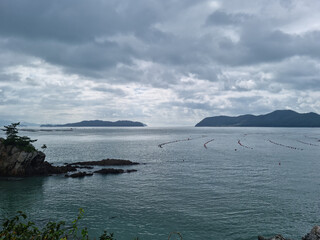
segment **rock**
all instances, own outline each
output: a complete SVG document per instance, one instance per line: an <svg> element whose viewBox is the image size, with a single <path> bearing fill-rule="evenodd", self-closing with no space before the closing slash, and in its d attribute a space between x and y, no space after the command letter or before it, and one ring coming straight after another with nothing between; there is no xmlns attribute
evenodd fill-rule
<svg viewBox="0 0 320 240"><path fill-rule="evenodd" d="M286 239L281 235L275 235L274 237L270 238L265 238L262 236L258 236L258 240L289 240L291 239Z"/></svg>
<svg viewBox="0 0 320 240"><path fill-rule="evenodd" d="M65 173L69 171L76 171L76 168L69 166L56 167L45 161L45 155L43 152L35 150L28 152L21 149L15 146L11 145L4 145L3 142L4 139L0 138L0 176L5 177L22 177L40 175L45 175Z"/></svg>
<svg viewBox="0 0 320 240"><path fill-rule="evenodd" d="M11 145L7 146L3 144L3 138L0 142L0 176L11 176L18 177L31 175L35 173L41 172L45 169L43 169L45 154L39 151L28 152L21 150L15 146Z"/></svg>
<svg viewBox="0 0 320 240"><path fill-rule="evenodd" d="M314 226L310 232L303 237L302 236L302 240L320 240L320 226ZM271 238L265 238L261 236L258 236L258 240L289 240L291 239L287 239L280 235L277 235Z"/></svg>
<svg viewBox="0 0 320 240"><path fill-rule="evenodd" d="M77 168L72 166L52 166L50 163L50 167L47 168L50 168L50 172L53 174L62 174L64 173L77 171Z"/></svg>
<svg viewBox="0 0 320 240"><path fill-rule="evenodd" d="M92 169L95 167L91 166L84 166L72 165L68 164L68 166L72 166L78 169Z"/></svg>
<svg viewBox="0 0 320 240"><path fill-rule="evenodd" d="M70 174L71 175L66 174L65 177L78 178L80 177L91 176L94 174L92 173L80 172L76 172L78 173Z"/></svg>
<svg viewBox="0 0 320 240"><path fill-rule="evenodd" d="M105 174L120 174L126 172L122 169L106 168L104 169L102 169L94 172L94 173Z"/></svg>
<svg viewBox="0 0 320 240"><path fill-rule="evenodd" d="M73 166L77 165L95 166L120 166L133 165L137 165L140 163L129 161L130 160L112 159L105 159L98 161L94 161L78 162L70 164L68 165Z"/></svg>
<svg viewBox="0 0 320 240"><path fill-rule="evenodd" d="M77 171L77 168L83 168L92 169L92 166L110 166L115 165L120 166L131 165L135 165L139 164L128 160L112 159L106 159L99 161L94 161L80 162L69 164L62 166L54 166L46 161L45 160L45 155L43 152L35 150L28 152L17 147L12 145L7 145L3 144L4 139L0 138L0 177L23 177L40 175L44 175L48 176L54 174L65 174L69 172L73 172ZM129 170L117 169L111 168L106 169L102 169L94 172L94 173L107 174L118 174L127 172L128 173L138 171L133 169ZM89 176L93 175L93 173L79 172L65 176L67 177L78 177Z"/></svg>
<svg viewBox="0 0 320 240"><path fill-rule="evenodd" d="M302 240L320 240L320 226L314 226L310 232L311 233L309 233L303 237L302 236Z"/></svg>
<svg viewBox="0 0 320 240"><path fill-rule="evenodd" d="M128 173L134 172L138 172L137 171L136 169L130 169L125 171Z"/></svg>

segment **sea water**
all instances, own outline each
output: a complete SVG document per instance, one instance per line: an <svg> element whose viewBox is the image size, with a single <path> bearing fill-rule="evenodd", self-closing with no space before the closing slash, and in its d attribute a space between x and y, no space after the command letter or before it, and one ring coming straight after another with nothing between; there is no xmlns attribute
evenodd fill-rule
<svg viewBox="0 0 320 240"><path fill-rule="evenodd" d="M180 232L184 240L205 239L225 240L256 239L258 235L270 236L279 233L289 238L299 239L315 225L320 223L320 128L153 128L144 128L74 128L70 131L56 131L62 129L50 129L50 131L19 132L39 141L34 144L40 149L43 143L48 147L45 151L47 161L56 165L81 161L94 161L108 158L127 159L141 164L124 168L139 170L137 172L114 175L95 175L82 178L66 178L62 175L9 180L5 179L0 180L0 219L13 215L19 210L26 212L34 222L40 225L50 220L63 220L70 222L76 218L79 208L83 208L85 212L80 224L87 227L91 236L98 237L106 230L113 232L117 240L130 240L137 237L142 240L153 240L168 239L170 232Z"/></svg>

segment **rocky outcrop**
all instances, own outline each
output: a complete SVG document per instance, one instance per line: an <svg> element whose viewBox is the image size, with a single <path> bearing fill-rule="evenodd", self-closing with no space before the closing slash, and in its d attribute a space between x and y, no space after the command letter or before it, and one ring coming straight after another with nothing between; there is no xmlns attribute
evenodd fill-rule
<svg viewBox="0 0 320 240"><path fill-rule="evenodd" d="M302 236L302 240L320 240L320 226L314 226L311 231L303 237ZM281 235L277 235L271 238L265 238L261 236L258 236L258 240L291 240L286 238L285 238Z"/></svg>
<svg viewBox="0 0 320 240"><path fill-rule="evenodd" d="M3 139L0 138L0 176L5 177L22 177L40 175L45 175L65 173L71 171L76 171L76 167L68 166L56 167L45 161L45 155L43 152L34 150L29 152L12 145L7 145L3 144Z"/></svg>
<svg viewBox="0 0 320 240"><path fill-rule="evenodd" d="M22 177L42 175L61 174L67 174L64 176L68 177L75 178L87 176L91 176L95 173L104 174L115 174L128 173L138 171L134 169L127 170L110 168L97 170L93 172L87 172L77 171L84 168L89 169L93 169L93 166L122 166L135 165L139 164L128 160L112 159L106 159L99 161L76 162L76 163L67 164L64 166L54 166L46 161L45 160L45 155L43 152L35 150L30 151L26 151L16 146L10 145L6 145L3 143L4 139L0 138L0 177ZM71 174L70 172L75 172Z"/></svg>
<svg viewBox="0 0 320 240"><path fill-rule="evenodd" d="M87 176L91 176L94 174L92 173L82 172L79 172L71 174L66 174L65 177L78 178Z"/></svg>
<svg viewBox="0 0 320 240"><path fill-rule="evenodd" d="M302 240L320 240L320 226L314 226L310 232L311 233L309 233L302 238Z"/></svg>
<svg viewBox="0 0 320 240"><path fill-rule="evenodd" d="M112 159L102 159L104 160L96 161L91 161L77 162L69 164L67 165L70 166L124 166L133 165L137 165L140 163L129 161L130 160Z"/></svg>
<svg viewBox="0 0 320 240"><path fill-rule="evenodd" d="M286 239L281 235L275 235L274 237L270 238L265 238L261 236L258 236L258 240L289 240L291 239Z"/></svg>
<svg viewBox="0 0 320 240"><path fill-rule="evenodd" d="M106 168L107 169L102 169L94 172L94 173L105 174L120 174L126 172L122 169Z"/></svg>

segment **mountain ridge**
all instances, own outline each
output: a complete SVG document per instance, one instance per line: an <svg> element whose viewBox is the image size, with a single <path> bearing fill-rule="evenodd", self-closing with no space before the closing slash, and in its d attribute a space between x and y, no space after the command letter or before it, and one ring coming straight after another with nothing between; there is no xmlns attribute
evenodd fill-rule
<svg viewBox="0 0 320 240"><path fill-rule="evenodd" d="M276 110L272 112L262 115L257 115L247 114L233 117L227 116L219 116L209 117L205 118L195 125L195 127L320 127L320 115L313 112L305 113L298 113L294 111L290 110Z"/></svg>
<svg viewBox="0 0 320 240"><path fill-rule="evenodd" d="M147 125L145 124L140 122L125 120L121 120L113 122L112 121L94 120L85 120L83 121L74 123L60 124L43 124L39 126L42 127L144 127Z"/></svg>

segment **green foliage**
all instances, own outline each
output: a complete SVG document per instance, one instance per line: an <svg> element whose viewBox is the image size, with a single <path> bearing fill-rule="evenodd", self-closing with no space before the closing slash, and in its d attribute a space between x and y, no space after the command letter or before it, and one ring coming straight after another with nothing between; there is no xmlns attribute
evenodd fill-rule
<svg viewBox="0 0 320 240"><path fill-rule="evenodd" d="M23 137L18 136L18 130L17 128L20 124L20 122L16 123L13 123L7 126L4 126L5 129L1 129L6 132L6 139L2 142L6 145L13 145L27 152L31 152L36 150L32 143L38 140L31 140L29 137L25 136L21 136Z"/></svg>
<svg viewBox="0 0 320 240"><path fill-rule="evenodd" d="M2 225L2 229L0 229L0 240L59 240L89 240L88 230L85 228L80 229L78 226L79 219L80 221L83 216L84 210L79 208L79 213L76 219L72 222L71 227L66 227L65 221L55 222L49 222L41 229L35 226L33 222L27 220L27 216L23 212L19 211L16 216L10 219L5 220ZM113 235L113 233L109 233L106 230L99 238L99 240L116 240Z"/></svg>

